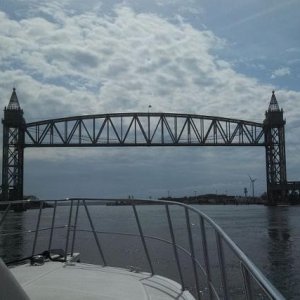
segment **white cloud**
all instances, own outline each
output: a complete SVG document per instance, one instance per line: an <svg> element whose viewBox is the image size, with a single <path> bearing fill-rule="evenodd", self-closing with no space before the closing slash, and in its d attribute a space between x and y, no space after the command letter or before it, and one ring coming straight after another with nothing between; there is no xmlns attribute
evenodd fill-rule
<svg viewBox="0 0 300 300"><path fill-rule="evenodd" d="M290 68L286 67L281 67L283 68L279 68L274 71L273 72L271 76L272 79L279 77L281 77L286 76L291 74Z"/></svg>
<svg viewBox="0 0 300 300"><path fill-rule="evenodd" d="M37 16L16 22L3 15L0 32L3 38L1 55L5 66L4 71L1 75L5 81L16 81L16 78L8 77L14 73L8 70L19 69L18 82L23 81L19 74L24 73L23 82L30 81L34 86L27 90L28 98L21 99L21 103L33 101L38 97L39 90L50 86L48 97L70 107L68 113L92 113L98 110L110 112L117 110L145 110L151 102L154 111L175 111L214 115L219 114L232 117L250 119L257 115L255 103L261 102L262 97L270 94L271 87L259 85L255 79L248 78L234 71L229 64L214 56L211 52L224 46L224 42L217 37L210 31L198 31L186 23L175 25L153 14L138 14L128 8L122 7L117 9L115 17L100 17L93 12L70 16L62 10L57 12L55 21L50 21ZM58 99L54 89L72 91L72 104L68 97ZM252 107L248 105L242 108L243 99L251 99ZM82 97L91 99L88 103Z"/></svg>
<svg viewBox="0 0 300 300"><path fill-rule="evenodd" d="M66 11L65 6L52 3L31 11L31 15L17 21L0 12L0 91L1 95L0 104L3 108L8 102L12 86L16 85L20 103L24 111L27 121L74 115L128 111L147 111L148 105L152 104L152 111L179 112L186 112L262 121L270 98L273 87L259 83L255 78L250 78L235 71L231 64L216 56L213 52L227 45L209 30L199 31L183 21L178 24L174 24L154 14L139 13L120 5L113 14L100 16L94 11L75 14ZM280 91L276 94L280 105L284 106L287 119L291 121L298 119L297 112L300 108L299 93L292 91ZM63 160L72 153L72 158L81 156L81 151L69 149L58 157L57 152L51 150L38 154L43 160ZM87 155L92 158L93 172L97 161L101 154L91 149ZM199 158L198 169L210 170L203 159L192 155L192 160ZM191 158L185 157L181 166L182 174L190 168L187 163ZM137 161L136 151L131 157L127 152L126 157L129 168L132 161ZM274 76L283 76L289 69L282 68L274 72ZM104 175L109 168L109 162L113 163L115 159L108 160L101 168ZM209 162L222 165L221 159L215 155ZM158 166L165 158L155 154L155 161ZM109 154L118 157L115 150L110 150ZM249 166L249 162L242 162L238 165ZM41 12L51 17L43 18ZM38 156L29 154L28 158L33 158ZM238 155L232 150L235 154L233 159L237 159ZM152 160L147 166L153 165ZM226 161L231 161L227 156Z"/></svg>

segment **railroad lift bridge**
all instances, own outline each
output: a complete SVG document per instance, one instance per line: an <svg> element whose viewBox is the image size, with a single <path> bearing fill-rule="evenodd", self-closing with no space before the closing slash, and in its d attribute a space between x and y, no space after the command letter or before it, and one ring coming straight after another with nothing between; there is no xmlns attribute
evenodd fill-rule
<svg viewBox="0 0 300 300"><path fill-rule="evenodd" d="M2 191L2 200L16 200L23 199L24 156L24 148L63 147L101 147L176 146L261 146L265 147L266 159L266 173L268 204L273 205L288 203L288 194L300 195L300 182L287 182L286 167L285 140L285 121L283 117L283 110L279 106L273 90L269 107L265 114L265 120L261 123L227 118L189 114L171 113L117 113L77 116L26 123L14 87L8 106L4 108L3 130Z"/></svg>

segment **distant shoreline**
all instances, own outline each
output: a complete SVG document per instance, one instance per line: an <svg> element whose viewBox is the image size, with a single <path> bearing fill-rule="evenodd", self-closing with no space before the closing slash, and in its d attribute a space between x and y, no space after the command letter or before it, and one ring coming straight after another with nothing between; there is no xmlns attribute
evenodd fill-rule
<svg viewBox="0 0 300 300"><path fill-rule="evenodd" d="M158 201L152 203L151 199L147 200L140 201L137 199L131 198L124 200L118 200L112 201L107 203L107 205L117 205L115 206L124 205L131 205L133 201L137 205L160 205L159 200L163 200L173 202L177 202L186 204L215 205L228 205L226 204L235 205L266 205L267 201L260 197L249 198L224 195L209 194L205 195L190 197L175 197L177 198L169 197L164 197L158 198ZM132 201L127 201L130 199Z"/></svg>

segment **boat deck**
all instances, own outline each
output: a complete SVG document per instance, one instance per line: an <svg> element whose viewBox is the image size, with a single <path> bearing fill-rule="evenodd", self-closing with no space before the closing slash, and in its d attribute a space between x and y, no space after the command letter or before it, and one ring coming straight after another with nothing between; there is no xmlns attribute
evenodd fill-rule
<svg viewBox="0 0 300 300"><path fill-rule="evenodd" d="M38 266L23 265L10 269L31 300L40 299L62 299L60 300L70 299L74 300L81 299L92 300L96 299L111 300L136 300L155 300L168 300L172 299L183 300L194 300L194 297L187 291L181 291L181 286L174 281L167 278L156 275L152 276L148 273L138 273L119 268L109 267L80 263L74 263L66 264L59 262L46 262L44 265Z"/></svg>

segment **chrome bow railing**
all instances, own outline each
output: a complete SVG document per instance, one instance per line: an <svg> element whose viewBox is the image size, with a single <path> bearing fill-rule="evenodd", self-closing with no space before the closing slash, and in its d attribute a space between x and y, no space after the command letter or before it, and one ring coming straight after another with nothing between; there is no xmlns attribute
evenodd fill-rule
<svg viewBox="0 0 300 300"><path fill-rule="evenodd" d="M32 234L33 240L29 258L39 253L38 248L51 251L55 240L60 242L60 247L64 249L64 260L67 261L67 255L73 256L76 246L88 246L76 236L80 233L84 234L91 233L95 242L97 251L101 259L101 264L105 266L109 264L107 260L108 251L104 250L103 236L130 237L139 238L148 266L143 265L142 269L148 269L152 275L156 274L165 275L163 270L158 270L159 261L153 259L151 249L151 241L167 246L172 253L175 266L176 278L180 283L183 290L189 289L197 299L285 299L280 293L219 226L209 217L194 207L181 203L161 200L103 199L79 198L72 198L61 200L0 202L0 243L2 235L8 237L18 234L15 229L4 225L10 215L14 214L13 210L21 210L29 207L31 212L36 212L36 220L30 223L34 228L21 230L21 235ZM132 216L131 220L135 225L135 232L117 232L112 230L100 231L97 213L93 213L95 205L100 203L110 205L125 205L132 208ZM157 216L151 217L147 211L147 225L143 220L142 210L149 205L160 205L160 218L165 217L165 227L164 237L145 234L145 230L155 223ZM176 221L181 212L183 223L178 225ZM118 223L120 211L116 211L115 219ZM187 267L186 258L190 260L191 267ZM58 220L64 215L65 224ZM42 233L49 232L48 236L42 238ZM59 213L60 209L64 209L64 214ZM182 243L183 237L188 242ZM41 220L47 219L46 223ZM84 216L86 221L82 222ZM156 247L155 251L159 252ZM65 232L61 232L62 228Z"/></svg>

